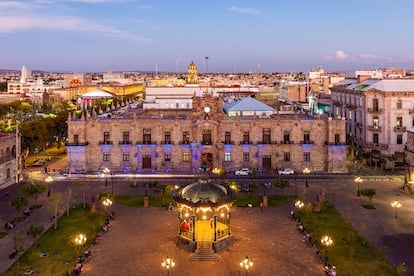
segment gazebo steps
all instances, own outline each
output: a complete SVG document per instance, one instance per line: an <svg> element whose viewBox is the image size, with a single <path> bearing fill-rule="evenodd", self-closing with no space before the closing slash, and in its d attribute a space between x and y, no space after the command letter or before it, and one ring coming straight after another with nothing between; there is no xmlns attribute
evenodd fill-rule
<svg viewBox="0 0 414 276"><path fill-rule="evenodd" d="M202 243L204 244L199 244L199 245L195 253L189 256L189 259L193 261L215 261L219 259L219 255L215 253L214 252L211 248L211 243Z"/></svg>

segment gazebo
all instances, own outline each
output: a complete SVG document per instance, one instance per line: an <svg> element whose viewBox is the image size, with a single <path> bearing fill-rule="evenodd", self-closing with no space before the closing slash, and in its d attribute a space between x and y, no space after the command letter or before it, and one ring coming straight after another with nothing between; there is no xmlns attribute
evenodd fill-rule
<svg viewBox="0 0 414 276"><path fill-rule="evenodd" d="M101 89L96 89L85 93L80 96L80 102L81 110L87 109L88 107L92 107L93 105L97 100L111 98L115 98L115 95L107 91L105 91Z"/></svg>
<svg viewBox="0 0 414 276"><path fill-rule="evenodd" d="M185 186L176 191L174 198L179 208L179 243L190 250L195 251L203 247L215 251L221 250L231 245L230 209L235 199L235 192L227 185L214 183L209 180L198 180L200 181Z"/></svg>

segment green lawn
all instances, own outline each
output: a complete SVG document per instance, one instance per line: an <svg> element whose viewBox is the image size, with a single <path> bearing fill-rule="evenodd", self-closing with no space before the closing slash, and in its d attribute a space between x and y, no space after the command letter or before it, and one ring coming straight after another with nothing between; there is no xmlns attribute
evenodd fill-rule
<svg viewBox="0 0 414 276"><path fill-rule="evenodd" d="M81 250L83 254L83 249L91 246L94 236L94 225L88 217L89 209L84 209L80 207L71 208L71 216L62 216L58 221L58 229L54 231L52 227L39 239L37 243L28 250L19 259L8 271L4 273L4 276L11 275L22 275L26 269L33 269L37 274L44 275L65 275L67 268L71 271L79 255L79 247L75 247L74 242L74 236L80 233L84 233L87 237L87 241ZM97 230L99 230L99 226L103 224L105 220L104 212L98 211L100 215L96 222ZM40 253L47 253L49 257L40 257Z"/></svg>
<svg viewBox="0 0 414 276"><path fill-rule="evenodd" d="M331 204L327 203L321 212L313 212L310 204L298 213L307 233L311 233L312 240L324 257L328 249L328 259L331 264L336 266L338 275L388 275L399 275L393 265L385 259L381 251L370 244L368 240L358 234L353 228ZM331 236L334 244L328 248L321 245L320 238L325 235Z"/></svg>

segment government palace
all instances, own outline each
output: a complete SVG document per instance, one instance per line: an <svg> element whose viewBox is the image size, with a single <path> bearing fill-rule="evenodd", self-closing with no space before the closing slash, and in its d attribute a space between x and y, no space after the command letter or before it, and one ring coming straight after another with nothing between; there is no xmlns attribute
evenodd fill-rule
<svg viewBox="0 0 414 276"><path fill-rule="evenodd" d="M130 174L171 172L194 173L220 168L230 172L243 168L267 172L282 168L290 168L300 172L306 167L315 172L347 173L345 119L312 114L287 102L278 100L263 102L256 100L252 94L230 92L207 86L203 87L198 86L197 71L194 63L190 63L185 86L179 87L166 87L153 89L151 100L147 97L139 108L131 108L131 103L126 103L105 113L92 107L71 113L68 118L68 140L66 144L68 159L68 168L70 173L80 173L101 172L106 168L115 173L126 173ZM151 87L146 87L147 96L151 94Z"/></svg>

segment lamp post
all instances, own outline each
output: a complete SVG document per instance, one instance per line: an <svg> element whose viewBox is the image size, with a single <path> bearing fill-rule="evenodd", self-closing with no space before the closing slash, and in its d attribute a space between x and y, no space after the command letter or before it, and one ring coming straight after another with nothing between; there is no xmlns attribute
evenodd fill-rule
<svg viewBox="0 0 414 276"><path fill-rule="evenodd" d="M309 168L306 167L303 171L303 172L305 175L306 176L305 181L305 187L308 187L309 186L308 181L308 176L310 173L311 172Z"/></svg>
<svg viewBox="0 0 414 276"><path fill-rule="evenodd" d="M402 206L400 202L396 200L392 202L391 205L395 210L395 218L398 218L398 214L397 212L398 208L400 208Z"/></svg>
<svg viewBox="0 0 414 276"><path fill-rule="evenodd" d="M168 257L167 255L166 259L163 260L161 264L163 268L167 270L167 275L170 275L170 269L174 268L175 267L175 263L173 259Z"/></svg>
<svg viewBox="0 0 414 276"><path fill-rule="evenodd" d="M109 185L108 184L108 174L110 173L110 169L106 167L106 168L103 169L103 172L105 176L105 186Z"/></svg>
<svg viewBox="0 0 414 276"><path fill-rule="evenodd" d="M113 201L111 199L107 198L106 198L102 200L102 204L104 205L106 214L108 215L108 211L107 208L111 206L113 203Z"/></svg>
<svg viewBox="0 0 414 276"><path fill-rule="evenodd" d="M331 237L327 235L326 235L321 238L321 244L326 247L325 254L325 261L328 262L328 247L332 245L333 243L333 241Z"/></svg>
<svg viewBox="0 0 414 276"><path fill-rule="evenodd" d="M240 262L240 267L244 269L246 273L245 275L247 275L248 271L253 267L253 263L252 259L247 256L242 260Z"/></svg>
<svg viewBox="0 0 414 276"><path fill-rule="evenodd" d="M294 203L296 204L294 204L296 208L300 209L304 207L304 202L300 200L299 200Z"/></svg>
<svg viewBox="0 0 414 276"><path fill-rule="evenodd" d="M82 260L81 251L82 245L86 242L87 238L83 233L81 233L75 236L75 240L74 240L76 245L79 247L79 262L83 261Z"/></svg>
<svg viewBox="0 0 414 276"><path fill-rule="evenodd" d="M362 178L358 176L358 178L357 176L354 180L355 183L357 183L357 188L358 186L357 191L357 197L360 197L360 183L364 182L363 181Z"/></svg>
<svg viewBox="0 0 414 276"><path fill-rule="evenodd" d="M45 178L45 183L46 181L48 190L47 192L47 196L50 197L51 193L50 187L50 183L53 182L53 178L49 175Z"/></svg>

